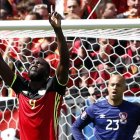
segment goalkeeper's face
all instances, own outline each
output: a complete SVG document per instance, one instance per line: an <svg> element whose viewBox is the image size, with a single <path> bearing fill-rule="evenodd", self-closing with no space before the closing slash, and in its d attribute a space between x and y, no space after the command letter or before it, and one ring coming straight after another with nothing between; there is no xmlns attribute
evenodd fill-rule
<svg viewBox="0 0 140 140"><path fill-rule="evenodd" d="M28 74L30 79L33 81L38 81L47 80L49 76L50 72L50 67L48 63L48 62L41 58L36 58L38 59L34 59L31 64L29 68Z"/></svg>
<svg viewBox="0 0 140 140"><path fill-rule="evenodd" d="M122 100L124 91L125 91L126 87L125 83L125 79L121 76L118 74L114 75L112 75L109 81L108 88L109 97L108 95L110 101L111 100L118 102Z"/></svg>

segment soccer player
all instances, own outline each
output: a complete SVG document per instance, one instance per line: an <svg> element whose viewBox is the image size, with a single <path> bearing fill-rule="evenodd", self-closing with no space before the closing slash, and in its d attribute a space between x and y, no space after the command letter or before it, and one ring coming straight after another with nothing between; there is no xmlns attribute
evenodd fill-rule
<svg viewBox="0 0 140 140"><path fill-rule="evenodd" d="M90 123L92 122L94 125L95 129L94 136L95 134L95 139L100 140L133 140L133 136L137 128L140 123L140 106L137 105L127 101L123 100L123 91L124 93L126 87L125 84L125 80L121 75L117 74L113 74L110 78L109 80L108 87L108 98L104 100L97 102L86 108L86 109L77 120L73 123L72 128L72 133L75 140L86 140L86 139L82 133L82 129Z"/></svg>
<svg viewBox="0 0 140 140"><path fill-rule="evenodd" d="M38 58L34 59L29 68L28 74L30 79L29 81L26 80L22 77L18 75L14 74L5 62L2 57L2 55L0 55L0 74L7 85L11 87L17 94L19 101L19 122L20 136L20 140L56 140L57 138L58 132L57 134L58 128L58 122L61 104L62 102L62 98L65 93L65 90L68 79L69 63L69 52L65 38L62 31L61 24L61 20L60 15L56 12L54 12L50 14L49 19L50 23L52 26L56 35L60 57L60 61L58 66L56 72L55 76L51 78L49 75L50 73L50 67L48 62L41 58Z"/></svg>

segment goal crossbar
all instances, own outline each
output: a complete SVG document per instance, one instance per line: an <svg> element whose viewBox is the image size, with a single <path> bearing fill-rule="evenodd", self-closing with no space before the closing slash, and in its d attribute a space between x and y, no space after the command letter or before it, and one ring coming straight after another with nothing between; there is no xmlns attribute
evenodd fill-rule
<svg viewBox="0 0 140 140"><path fill-rule="evenodd" d="M65 36L67 36L86 37L93 37L97 38L101 37L104 38L108 37L113 39L124 40L129 40L130 38L135 40L139 40L140 36L140 19L89 19L79 20L75 19L77 20L62 20L62 26L64 33ZM55 36L54 32L48 20L15 20L13 21L0 21L0 38L7 38L20 37L18 38L27 37L34 37L32 38L40 37Z"/></svg>

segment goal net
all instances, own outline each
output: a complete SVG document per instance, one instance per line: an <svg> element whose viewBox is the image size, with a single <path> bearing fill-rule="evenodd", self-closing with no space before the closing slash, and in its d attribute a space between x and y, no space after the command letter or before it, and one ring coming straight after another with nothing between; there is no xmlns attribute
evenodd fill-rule
<svg viewBox="0 0 140 140"><path fill-rule="evenodd" d="M73 122L90 103L106 98L107 94L107 83L109 78L112 73L117 72L121 74L126 78L127 84L127 90L124 94L124 98L132 102L140 103L140 97L139 99L140 92L139 85L140 79L139 75L140 45L140 19L98 19L94 20L62 20L62 27L70 52L70 64L71 62L69 80L66 92L66 96L64 98L59 125L59 140L72 140L71 127ZM19 74L28 79L27 71L30 63L35 57L42 57L51 64L51 76L53 76L59 60L59 56L54 32L48 21L0 21L0 47L4 59L10 67L15 73ZM13 90L7 87L1 77L0 82L0 135L2 139L10 137L14 130L15 139L18 139L18 116L18 101ZM87 128L83 130L83 133L88 140L93 139L93 129L90 125ZM134 136L134 140L140 139L140 130L139 128Z"/></svg>

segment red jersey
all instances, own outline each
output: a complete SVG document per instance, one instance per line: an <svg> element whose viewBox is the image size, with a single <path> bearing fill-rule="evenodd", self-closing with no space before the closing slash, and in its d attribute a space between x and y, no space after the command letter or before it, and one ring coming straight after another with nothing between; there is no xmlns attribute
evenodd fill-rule
<svg viewBox="0 0 140 140"><path fill-rule="evenodd" d="M29 86L28 88L28 81L18 77L14 83L12 87L16 92L16 93L20 92L21 89L23 93L18 94L19 102L19 122L20 136L20 140L57 140L58 138L57 134L58 130L58 121L60 113L60 110L62 102L62 94L63 96L65 90L65 86L60 85L57 81L56 77L49 79L44 90L44 88L38 91L38 95L33 97L32 91L31 90ZM42 94L44 95L40 95L40 93Z"/></svg>

